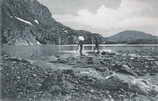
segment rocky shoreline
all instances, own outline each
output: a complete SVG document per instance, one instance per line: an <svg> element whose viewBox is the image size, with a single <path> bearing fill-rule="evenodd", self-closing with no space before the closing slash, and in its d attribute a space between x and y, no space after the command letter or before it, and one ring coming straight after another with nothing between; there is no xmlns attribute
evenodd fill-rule
<svg viewBox="0 0 158 101"><path fill-rule="evenodd" d="M152 77L156 77L158 70L158 57L150 57L136 56L128 54L124 55L116 53L111 53L105 52L99 55L91 54L84 56L73 56L68 54L60 56L52 56L48 58L50 59L39 61L32 60L26 59L16 58L4 56L1 70L2 76L2 98L8 98L23 99L23 101L37 101L35 100L45 101L44 98L55 101L61 100L62 101L87 101L88 98L91 101L103 101L107 98L107 101L141 101L139 99L146 99L142 101L156 101L157 96L158 92L158 82L156 82L157 78L154 82L150 80L149 75ZM147 77L149 79L144 79Z"/></svg>

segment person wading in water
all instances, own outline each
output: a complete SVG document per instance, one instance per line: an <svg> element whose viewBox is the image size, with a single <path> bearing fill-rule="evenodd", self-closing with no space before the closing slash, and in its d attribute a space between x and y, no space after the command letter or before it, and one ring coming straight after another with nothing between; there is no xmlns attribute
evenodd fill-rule
<svg viewBox="0 0 158 101"><path fill-rule="evenodd" d="M83 46L84 40L85 40L83 36L79 36L78 38L79 42L78 44L80 49L79 50L80 56L83 56L82 50L83 52Z"/></svg>

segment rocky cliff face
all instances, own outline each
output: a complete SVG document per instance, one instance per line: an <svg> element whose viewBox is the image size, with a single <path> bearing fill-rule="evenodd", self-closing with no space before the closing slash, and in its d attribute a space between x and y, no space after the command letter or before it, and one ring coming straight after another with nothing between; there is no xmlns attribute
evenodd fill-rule
<svg viewBox="0 0 158 101"><path fill-rule="evenodd" d="M49 39L47 39L47 38L50 33L52 34L54 33L51 33L53 25L54 25L55 21L51 16L51 14L47 8L39 3L35 0L3 0L2 7L2 40L3 38L2 43L13 44L17 43L18 42L26 42L29 44L33 43L34 44L38 42L38 41L41 43L47 43Z"/></svg>
<svg viewBox="0 0 158 101"><path fill-rule="evenodd" d="M38 2L37 0L3 0L2 6L2 43L7 44L32 44L40 44L38 43L45 44L59 44L60 39L61 40L61 44L66 43L66 44L73 43L74 43L75 38L73 37L80 34L83 34L79 32L81 31L76 31L70 28L65 26L62 24L58 22L53 19L51 14L47 7L46 7ZM87 32L90 34L93 34L89 32ZM71 39L71 41L68 40Z"/></svg>

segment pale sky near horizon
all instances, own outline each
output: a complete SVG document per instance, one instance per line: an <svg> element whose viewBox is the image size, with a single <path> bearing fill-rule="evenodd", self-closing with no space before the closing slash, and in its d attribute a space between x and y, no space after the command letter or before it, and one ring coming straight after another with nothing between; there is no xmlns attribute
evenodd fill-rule
<svg viewBox="0 0 158 101"><path fill-rule="evenodd" d="M158 8L158 0L37 0L39 1L46 6L47 6L52 13L52 16L58 21L72 28L82 30L87 30L87 31L99 33L105 36L107 36L112 35L125 30L134 30L141 31L153 34L154 35L158 35L158 12L157 14Z"/></svg>

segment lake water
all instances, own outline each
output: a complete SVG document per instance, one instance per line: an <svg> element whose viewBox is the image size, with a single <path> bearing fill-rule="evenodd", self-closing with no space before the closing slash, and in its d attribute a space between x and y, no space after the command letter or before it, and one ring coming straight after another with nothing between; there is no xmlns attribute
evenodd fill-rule
<svg viewBox="0 0 158 101"><path fill-rule="evenodd" d="M135 44L131 45L127 44L101 44L100 47L100 51L118 52L126 53L137 54L145 56L145 55L150 56L158 56L158 44ZM78 49L78 45L64 45L62 46L58 46L61 51L72 52L70 53L74 52L72 53L78 53L79 47ZM89 51L93 51L95 46L96 45L92 45L88 44L86 45L84 45L83 51L85 52Z"/></svg>
<svg viewBox="0 0 158 101"><path fill-rule="evenodd" d="M28 46L3 46L2 51L3 54L6 54L10 56L21 57L32 57L45 56L49 56L60 53L61 52L68 52L75 53L77 54L79 49L78 45L74 44L75 45L44 45ZM158 44L136 44L132 45L124 44L101 44L100 46L100 50L102 51L106 50L120 52L136 53L145 55L156 56L154 55L158 56ZM85 44L83 50L85 52L89 51L93 51L94 47L94 45L90 44Z"/></svg>

